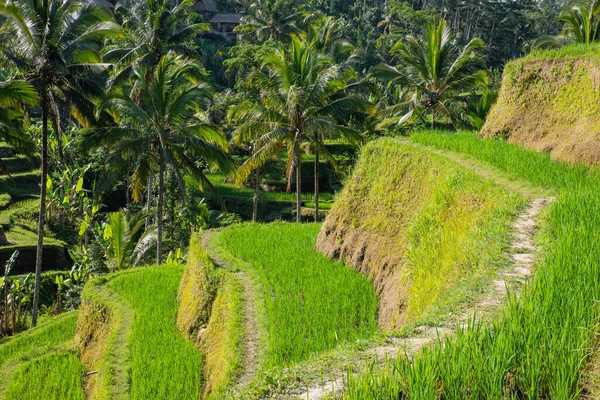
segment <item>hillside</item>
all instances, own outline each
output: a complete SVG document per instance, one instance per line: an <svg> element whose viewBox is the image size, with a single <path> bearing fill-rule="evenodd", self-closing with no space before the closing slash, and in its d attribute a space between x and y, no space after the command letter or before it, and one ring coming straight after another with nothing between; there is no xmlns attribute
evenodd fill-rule
<svg viewBox="0 0 600 400"><path fill-rule="evenodd" d="M387 139L369 143L363 150L352 177L335 203L320 232L316 247L329 257L343 259L373 279L379 298L379 325L385 329L399 329L408 322L422 315L441 302L449 302L452 297L458 295L457 284L468 286L463 277L467 273L475 282L503 263L503 251L509 239L511 223L524 203L522 196L483 178L467 168L443 156L406 142Z"/></svg>
<svg viewBox="0 0 600 400"><path fill-rule="evenodd" d="M481 132L482 136L488 138L497 137L506 138L511 142L520 144L530 149L543 152L549 152L553 158L574 162L578 161L594 164L600 161L600 115L597 110L600 105L600 58L596 47L590 48L568 47L559 51L551 51L539 52L507 64L504 70L502 86L497 103L493 107Z"/></svg>

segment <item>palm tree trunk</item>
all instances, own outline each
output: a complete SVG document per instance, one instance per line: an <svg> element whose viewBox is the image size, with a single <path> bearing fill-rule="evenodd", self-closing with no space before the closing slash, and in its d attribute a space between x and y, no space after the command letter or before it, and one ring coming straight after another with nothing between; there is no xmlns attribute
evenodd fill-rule
<svg viewBox="0 0 600 400"><path fill-rule="evenodd" d="M318 150L315 150L314 176L314 192L315 214L315 222L319 222L319 198L320 186L319 177L320 179L319 172L319 154Z"/></svg>
<svg viewBox="0 0 600 400"><path fill-rule="evenodd" d="M46 206L46 185L48 169L48 107L46 95L47 89L44 87L42 91L42 146L41 175L40 198L40 206L38 223L36 263L35 270L35 285L32 309L32 319L31 326L35 327L37 323L38 312L40 299L41 272L43 256L43 230L45 222Z"/></svg>
<svg viewBox="0 0 600 400"><path fill-rule="evenodd" d="M301 203L302 205L301 196L301 180L302 182L301 173L301 162L302 158L299 154L295 156L297 158L296 165L296 211L297 215L296 222L302 222L301 209Z"/></svg>
<svg viewBox="0 0 600 400"><path fill-rule="evenodd" d="M330 0L330 6L329 4L330 11L330 15L334 15L334 0Z"/></svg>
<svg viewBox="0 0 600 400"><path fill-rule="evenodd" d="M147 184L147 215L145 221L145 230L149 230L148 229L151 223L150 218L152 193L152 174L150 174Z"/></svg>
<svg viewBox="0 0 600 400"><path fill-rule="evenodd" d="M431 128L432 130L435 129L435 117L434 113L432 113L431 118L432 118L431 123Z"/></svg>
<svg viewBox="0 0 600 400"><path fill-rule="evenodd" d="M158 198L157 217L157 264L160 265L162 261L163 229L163 217L164 195L164 158L161 151L160 161L159 176Z"/></svg>
<svg viewBox="0 0 600 400"><path fill-rule="evenodd" d="M259 197L260 175L260 167L255 170L254 182L254 186L253 207L252 222L257 222L258 209Z"/></svg>

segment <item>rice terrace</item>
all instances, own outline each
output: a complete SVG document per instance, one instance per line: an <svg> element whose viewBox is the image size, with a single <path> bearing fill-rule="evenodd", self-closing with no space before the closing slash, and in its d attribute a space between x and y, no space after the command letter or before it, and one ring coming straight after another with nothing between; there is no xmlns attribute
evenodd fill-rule
<svg viewBox="0 0 600 400"><path fill-rule="evenodd" d="M600 399L600 0L306 0L0 0L0 400L303 399L309 400Z"/></svg>

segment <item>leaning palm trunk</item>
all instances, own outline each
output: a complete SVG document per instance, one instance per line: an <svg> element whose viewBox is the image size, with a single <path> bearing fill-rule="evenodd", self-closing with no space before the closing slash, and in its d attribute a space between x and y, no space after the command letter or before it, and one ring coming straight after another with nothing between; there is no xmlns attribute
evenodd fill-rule
<svg viewBox="0 0 600 400"><path fill-rule="evenodd" d="M301 196L301 156L295 156L297 157L296 166L296 210L297 216L296 220L297 222L301 222L302 221L301 210L301 203L302 205Z"/></svg>
<svg viewBox="0 0 600 400"><path fill-rule="evenodd" d="M157 264L160 265L162 261L163 230L163 218L164 196L164 175L165 171L164 162L164 158L161 151L159 174L158 200L157 215Z"/></svg>
<svg viewBox="0 0 600 400"><path fill-rule="evenodd" d="M319 222L319 198L320 186L319 177L320 179L319 172L319 154L318 150L315 150L314 176L314 192L315 214L315 222Z"/></svg>
<svg viewBox="0 0 600 400"><path fill-rule="evenodd" d="M32 319L31 326L35 327L37 323L38 312L40 299L41 271L43 256L43 230L45 222L46 206L46 184L48 169L48 142L47 138L48 132L48 115L47 90L45 87L42 91L42 147L40 201L39 220L38 218L37 247L35 273L35 284L32 311Z"/></svg>
<svg viewBox="0 0 600 400"><path fill-rule="evenodd" d="M257 222L258 209L259 197L260 175L260 168L255 169L254 184L253 208L252 220L253 222Z"/></svg>

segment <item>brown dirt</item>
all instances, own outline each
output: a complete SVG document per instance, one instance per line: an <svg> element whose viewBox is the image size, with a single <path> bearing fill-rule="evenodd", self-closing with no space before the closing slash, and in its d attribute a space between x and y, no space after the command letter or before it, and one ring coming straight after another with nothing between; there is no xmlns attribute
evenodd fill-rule
<svg viewBox="0 0 600 400"><path fill-rule="evenodd" d="M386 330L398 328L404 323L403 311L408 299L409 290L403 290L403 264L401 250L404 246L398 246L397 240L362 230L353 228L334 218L327 218L319 234L316 245L317 249L328 257L334 259L343 259L353 266L359 271L373 279L373 283L379 299L378 320L379 326Z"/></svg>
<svg viewBox="0 0 600 400"><path fill-rule="evenodd" d="M242 285L243 291L243 298L244 308L243 312L244 328L244 349L243 364L236 383L236 390L239 391L254 379L258 371L259 361L259 331L257 323L257 303L254 284L252 280L247 274L241 271L232 272ZM216 267L231 270L226 262L214 252L210 252L210 257ZM214 230L209 230L203 232L202 239L202 245L207 251L210 247L210 239L218 232Z"/></svg>

